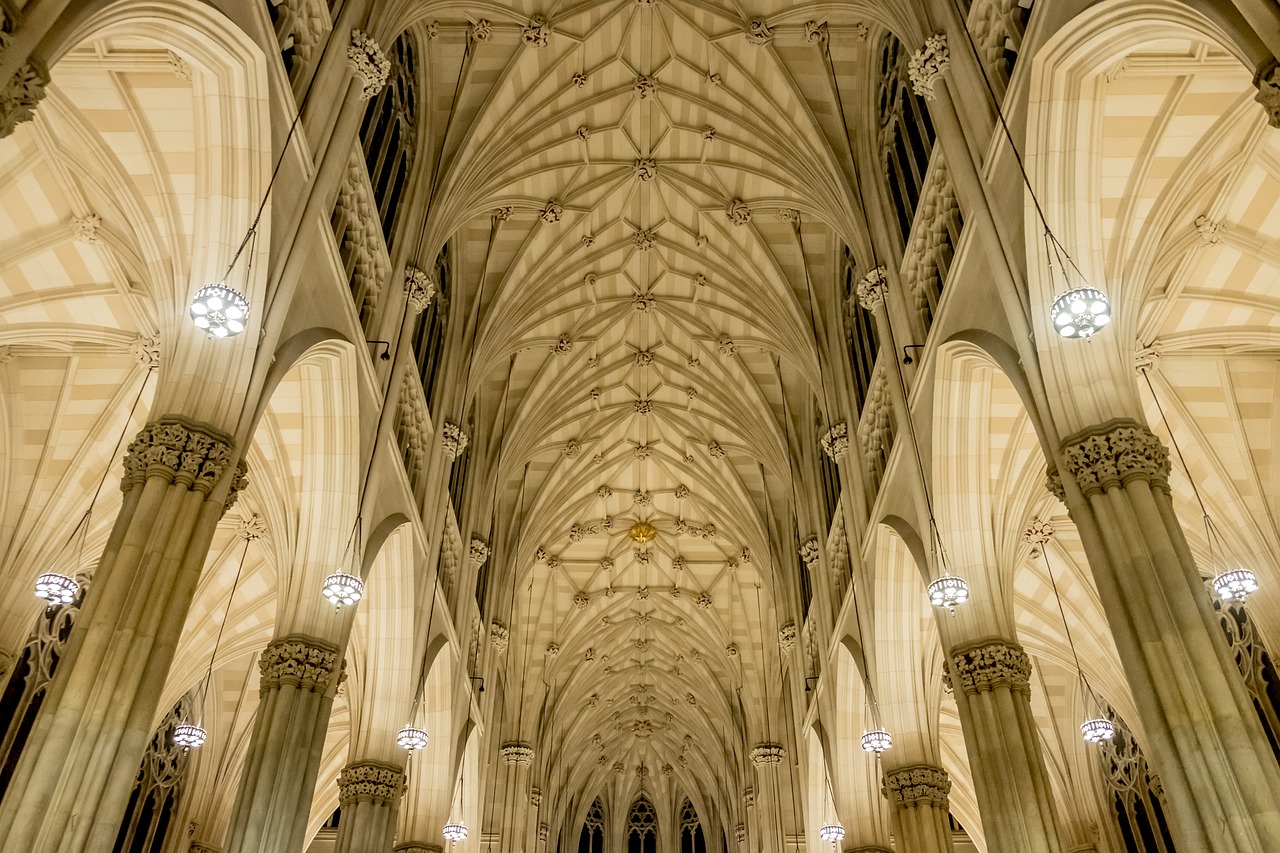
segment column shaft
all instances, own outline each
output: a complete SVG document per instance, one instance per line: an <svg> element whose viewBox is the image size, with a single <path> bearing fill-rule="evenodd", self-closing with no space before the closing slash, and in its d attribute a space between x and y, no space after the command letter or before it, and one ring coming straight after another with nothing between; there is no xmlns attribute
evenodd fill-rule
<svg viewBox="0 0 1280 853"><path fill-rule="evenodd" d="M301 852L333 700L341 677L340 653L336 648L318 639L296 635L274 640L260 656L260 702L232 817L226 853L290 853Z"/></svg>
<svg viewBox="0 0 1280 853"><path fill-rule="evenodd" d="M170 415L146 426L130 446L122 482L123 504L96 571L93 585L0 810L0 849L77 851L111 849L151 732L157 705L217 522L244 483L243 468L234 468L231 440L208 427Z"/></svg>
<svg viewBox="0 0 1280 853"><path fill-rule="evenodd" d="M533 849L533 843L529 833L530 774L534 751L530 745L522 742L511 742L501 745L500 754L505 769L504 782L506 786L501 826L502 850L518 853Z"/></svg>
<svg viewBox="0 0 1280 853"><path fill-rule="evenodd" d="M780 744L767 742L756 745L750 753L751 760L756 769L755 804L755 821L759 831L752 843L753 849L766 853L784 853L783 827L780 822L779 783L778 775L785 757L785 750Z"/></svg>

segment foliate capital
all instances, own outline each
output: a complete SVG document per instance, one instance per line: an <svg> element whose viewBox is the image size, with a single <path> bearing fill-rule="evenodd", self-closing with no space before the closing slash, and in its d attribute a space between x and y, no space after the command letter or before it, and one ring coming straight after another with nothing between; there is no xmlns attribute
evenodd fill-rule
<svg viewBox="0 0 1280 853"><path fill-rule="evenodd" d="M997 687L1006 686L1012 690L1028 692L1031 669L1030 658L1020 646L1000 640L991 640L954 650L949 661L952 683L969 695L992 690Z"/></svg>
<svg viewBox="0 0 1280 853"><path fill-rule="evenodd" d="M943 810L948 809L951 784L948 775L944 769L936 766L920 764L908 766L889 771L884 774L885 795L896 805L903 806L931 805Z"/></svg>
<svg viewBox="0 0 1280 853"><path fill-rule="evenodd" d="M340 655L337 648L316 639L299 635L292 635L274 641L266 647L259 659L260 679L260 691L264 692L288 685L313 692L326 693L336 686L341 677L339 673L341 665Z"/></svg>
<svg viewBox="0 0 1280 853"><path fill-rule="evenodd" d="M514 764L522 766L530 766L534 757L534 750L530 744L523 742L509 742L502 745L500 749L500 757L505 764Z"/></svg>
<svg viewBox="0 0 1280 853"><path fill-rule="evenodd" d="M495 651L499 653L505 652L509 644L509 628L503 623L495 620L491 623L490 630L490 642Z"/></svg>
<svg viewBox="0 0 1280 853"><path fill-rule="evenodd" d="M396 845L393 849L393 853L443 853L443 846L439 844L413 841L409 841Z"/></svg>
<svg viewBox="0 0 1280 853"><path fill-rule="evenodd" d="M1130 419L1114 419L1064 439L1063 449L1068 469L1086 496L1092 496L1112 487L1123 486L1136 479L1146 480L1156 487L1167 489L1170 464L1168 450L1147 427Z"/></svg>
<svg viewBox="0 0 1280 853"><path fill-rule="evenodd" d="M45 96L47 86L50 80L48 70L44 64L35 58L31 58L18 69L0 89L0 139L10 136L19 124L33 119L37 105Z"/></svg>
<svg viewBox="0 0 1280 853"><path fill-rule="evenodd" d="M934 86L944 71L949 65L949 51L945 34L938 33L927 38L922 48L911 57L908 64L908 75L914 93L930 101L935 99Z"/></svg>
<svg viewBox="0 0 1280 853"><path fill-rule="evenodd" d="M1255 79L1255 85L1258 89L1255 99L1263 108L1269 125L1274 128L1280 128L1280 63L1273 61L1259 72ZM6 134L0 129L0 137Z"/></svg>
<svg viewBox="0 0 1280 853"><path fill-rule="evenodd" d="M354 29L351 34L351 39L347 52L348 60L356 74L361 78L362 84L361 99L368 101L379 93L388 79L391 64L377 42L362 30Z"/></svg>
<svg viewBox="0 0 1280 853"><path fill-rule="evenodd" d="M781 764L785 754L785 749L781 744L770 742L765 742L757 745L750 751L750 759L755 767L773 766Z"/></svg>
<svg viewBox="0 0 1280 853"><path fill-rule="evenodd" d="M170 416L146 425L129 446L125 461L121 489L126 492L151 477L161 477L170 483L175 483L208 495L230 464L232 456L231 438L204 425L178 417Z"/></svg>
<svg viewBox="0 0 1280 853"><path fill-rule="evenodd" d="M873 312L884 303L887 287L886 267L880 265L867 272L862 278L857 287L856 294L859 303L865 310Z"/></svg>
<svg viewBox="0 0 1280 853"><path fill-rule="evenodd" d="M411 265L407 265L405 269L405 278L404 285L406 298L410 307L414 314L422 314L430 304L435 294L435 284L429 273Z"/></svg>
<svg viewBox="0 0 1280 853"><path fill-rule="evenodd" d="M369 802L375 805L392 805L398 802L405 785L405 774L399 767L374 761L363 761L347 765L339 774L338 783L340 805L345 808L359 802Z"/></svg>

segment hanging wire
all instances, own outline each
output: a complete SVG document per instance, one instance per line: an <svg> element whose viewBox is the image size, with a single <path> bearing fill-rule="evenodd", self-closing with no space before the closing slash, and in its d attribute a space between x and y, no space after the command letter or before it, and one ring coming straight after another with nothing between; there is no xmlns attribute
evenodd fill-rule
<svg viewBox="0 0 1280 853"><path fill-rule="evenodd" d="M200 713L197 721L202 727L207 704L207 698L212 679L212 673L220 644L231 610L232 603L246 562L247 552L253 538L247 531L243 534L245 540L238 567L227 601L226 607L215 640L207 671L200 704Z"/></svg>
<svg viewBox="0 0 1280 853"><path fill-rule="evenodd" d="M1090 684L1082 666L1073 639L1072 634L1049 558L1047 541L1040 549L1051 584L1058 610L1063 623L1065 635L1070 649L1075 667L1090 699L1097 708L1102 709L1102 703Z"/></svg>

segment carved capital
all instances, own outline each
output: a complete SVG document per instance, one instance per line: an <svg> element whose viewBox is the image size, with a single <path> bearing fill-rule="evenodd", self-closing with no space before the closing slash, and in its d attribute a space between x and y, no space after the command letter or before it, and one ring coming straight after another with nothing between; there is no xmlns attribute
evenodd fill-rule
<svg viewBox="0 0 1280 853"><path fill-rule="evenodd" d="M1280 64L1274 61L1260 70L1255 79L1254 83L1258 90L1255 99L1263 108L1269 125L1274 128L1280 128ZM0 128L0 137L6 134Z"/></svg>
<svg viewBox="0 0 1280 853"><path fill-rule="evenodd" d="M232 480L226 501L223 508L224 514L232 508L238 500L239 495L249 483L248 474L248 466L245 460L241 459L237 464L235 471L232 476Z"/></svg>
<svg viewBox="0 0 1280 853"><path fill-rule="evenodd" d="M396 845L393 849L393 853L443 853L443 846L439 844L416 841L409 841Z"/></svg>
<svg viewBox="0 0 1280 853"><path fill-rule="evenodd" d="M1064 440L1063 449L1068 469L1087 497L1111 488L1126 485L1134 479L1148 480L1155 487L1167 489L1170 462L1167 449L1147 427L1129 419L1115 419L1075 434Z"/></svg>
<svg viewBox="0 0 1280 853"><path fill-rule="evenodd" d="M747 837L746 827L742 824L737 824L735 827L735 839L740 845L746 841Z"/></svg>
<svg viewBox="0 0 1280 853"><path fill-rule="evenodd" d="M884 772L884 793L895 805L902 806L932 805L944 811L949 808L949 793L951 785L948 775L944 769L935 766L922 764L908 766Z"/></svg>
<svg viewBox="0 0 1280 853"><path fill-rule="evenodd" d="M37 59L32 58L21 66L0 89L0 139L10 136L19 124L33 119L37 105L45 97L46 89L50 79L46 66Z"/></svg>
<svg viewBox="0 0 1280 853"><path fill-rule="evenodd" d="M260 692L264 692L288 685L313 692L326 693L340 681L341 656L337 648L325 642L299 635L291 635L274 641L266 647L259 659L260 681Z"/></svg>
<svg viewBox="0 0 1280 853"><path fill-rule="evenodd" d="M390 70L391 64L376 41L362 30L356 29L351 32L351 39L347 52L347 58L354 71L362 82L361 100L369 100L377 95L386 83Z"/></svg>
<svg viewBox="0 0 1280 853"><path fill-rule="evenodd" d="M130 344L130 353L140 365L152 369L159 366L161 351L161 342L158 334L152 333L144 333L135 338Z"/></svg>
<svg viewBox="0 0 1280 853"><path fill-rule="evenodd" d="M1066 500L1065 495L1065 491L1060 473L1055 468L1051 468L1046 471L1046 489L1060 502L1065 504Z"/></svg>
<svg viewBox="0 0 1280 853"><path fill-rule="evenodd" d="M794 622L788 622L779 628L778 637L779 646L784 656L788 655L794 650L797 640L797 628Z"/></svg>
<svg viewBox="0 0 1280 853"><path fill-rule="evenodd" d="M856 290L856 295L859 303L865 310L873 312L883 304L887 290L886 268L882 265L869 270L861 279Z"/></svg>
<svg viewBox="0 0 1280 853"><path fill-rule="evenodd" d="M487 560L490 554L490 550L486 542L478 537L472 536L469 547L469 558L472 563L477 566L482 566Z"/></svg>
<svg viewBox="0 0 1280 853"><path fill-rule="evenodd" d="M770 742L765 742L756 745L751 751L749 757L755 767L773 766L781 764L785 755L785 749L781 744Z"/></svg>
<svg viewBox="0 0 1280 853"><path fill-rule="evenodd" d="M495 651L499 653L505 652L508 647L509 641L509 629L503 622L493 621L490 627L490 642Z"/></svg>
<svg viewBox="0 0 1280 853"><path fill-rule="evenodd" d="M460 426L452 422L446 421L443 426L441 444L446 454L455 459L464 452L469 443L469 436Z"/></svg>
<svg viewBox="0 0 1280 853"><path fill-rule="evenodd" d="M405 269L405 275L404 286L406 298L414 314L421 314L430 304L435 294L435 284L430 274L412 265L408 265Z"/></svg>
<svg viewBox="0 0 1280 853"><path fill-rule="evenodd" d="M827 456L835 461L840 461L849 448L849 436L847 422L842 420L834 424L821 438L821 445Z"/></svg>
<svg viewBox="0 0 1280 853"><path fill-rule="evenodd" d="M927 38L922 48L911 57L908 64L908 75L914 93L930 101L935 99L934 86L949 64L949 51L945 34L938 33Z"/></svg>
<svg viewBox="0 0 1280 853"><path fill-rule="evenodd" d="M1028 692L1031 669L1030 658L1020 646L997 639L983 641L953 650L949 661L952 684L970 695L1004 686L1017 691Z"/></svg>
<svg viewBox="0 0 1280 853"><path fill-rule="evenodd" d="M392 805L398 802L405 785L405 774L399 767L374 761L363 761L347 765L339 774L338 783L340 804L344 809L358 802L367 802L377 805Z"/></svg>
<svg viewBox="0 0 1280 853"><path fill-rule="evenodd" d="M175 416L168 416L145 426L130 445L124 463L124 474L121 484L122 491L127 492L151 477L159 477L207 495L226 471L232 456L232 443L229 437L207 426Z"/></svg>
<svg viewBox="0 0 1280 853"><path fill-rule="evenodd" d="M500 749L500 757L505 764L514 764L527 767L531 765L534 757L534 750L530 744L523 742L509 742L502 745Z"/></svg>

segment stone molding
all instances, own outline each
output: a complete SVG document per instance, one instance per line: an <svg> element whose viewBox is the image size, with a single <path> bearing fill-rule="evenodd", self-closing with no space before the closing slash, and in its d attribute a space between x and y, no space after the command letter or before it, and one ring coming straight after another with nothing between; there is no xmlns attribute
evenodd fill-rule
<svg viewBox="0 0 1280 853"><path fill-rule="evenodd" d="M934 765L919 764L902 767L884 773L884 794L897 806L931 805L946 811L949 807L949 794L951 783L945 770Z"/></svg>
<svg viewBox="0 0 1280 853"><path fill-rule="evenodd" d="M1273 61L1259 71L1253 82L1258 89L1255 99L1263 108L1269 125L1274 128L1280 128L1280 63ZM7 134L0 127L0 138Z"/></svg>
<svg viewBox="0 0 1280 853"><path fill-rule="evenodd" d="M1068 470L1087 497L1117 486L1123 487L1135 479L1147 480L1155 487L1167 490L1170 462L1168 451L1157 437L1145 426L1131 419L1123 418L1108 421L1077 433L1065 439L1062 446Z"/></svg>
<svg viewBox="0 0 1280 853"><path fill-rule="evenodd" d="M770 742L765 742L756 745L750 752L750 759L755 767L772 766L781 764L785 755L785 749L781 744Z"/></svg>
<svg viewBox="0 0 1280 853"><path fill-rule="evenodd" d="M957 686L967 695L989 691L1002 686L1008 687L1012 690L1028 693L1030 688L1031 662L1029 657L1019 645L999 639L989 639L959 647L951 652L949 666L953 687Z"/></svg>
<svg viewBox="0 0 1280 853"><path fill-rule="evenodd" d="M358 802L369 802L375 805L392 805L397 802L405 786L405 772L396 766L374 761L362 761L350 764L343 768L338 777L339 797L340 805L344 808Z"/></svg>
<svg viewBox="0 0 1280 853"><path fill-rule="evenodd" d="M503 762L507 764L514 764L522 766L531 766L534 756L534 749L530 744L523 742L509 742L503 744L500 749L500 755Z"/></svg>
<svg viewBox="0 0 1280 853"><path fill-rule="evenodd" d="M231 464L233 445L230 437L208 426L177 416L166 416L145 426L130 444L125 458L121 489L126 493L150 477L162 477L167 481L208 495ZM246 482L247 466L240 462L227 506L234 502L234 495Z"/></svg>
<svg viewBox="0 0 1280 853"><path fill-rule="evenodd" d="M260 693L286 685L297 687L313 692L325 693L340 682L342 665L340 652L337 648L323 641L301 635L290 635L269 644L259 657L260 683Z"/></svg>

